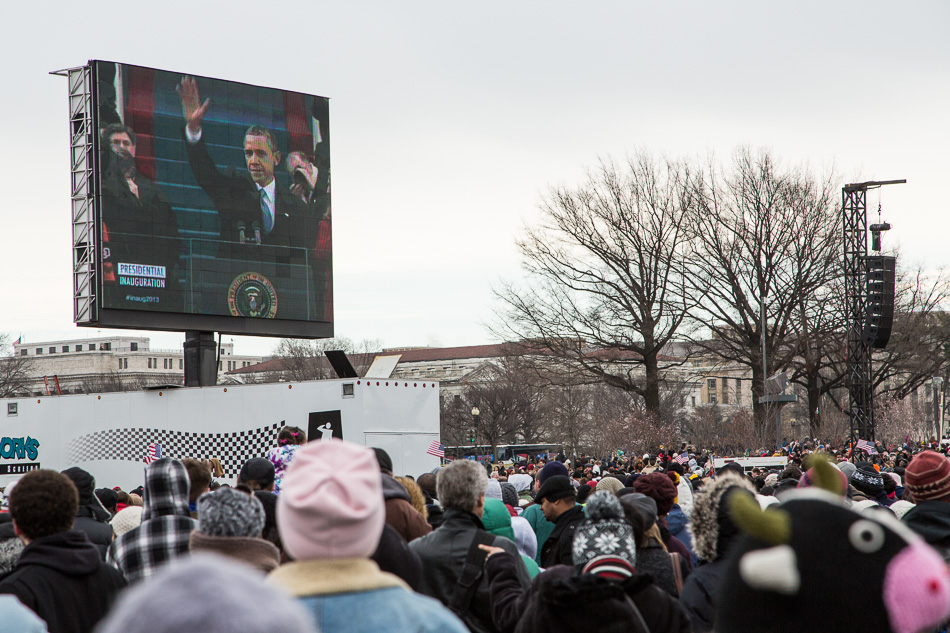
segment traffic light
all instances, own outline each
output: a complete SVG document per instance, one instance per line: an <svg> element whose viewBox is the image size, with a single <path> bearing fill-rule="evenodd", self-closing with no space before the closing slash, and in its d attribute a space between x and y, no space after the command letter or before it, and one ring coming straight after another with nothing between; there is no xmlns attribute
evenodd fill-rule
<svg viewBox="0 0 950 633"><path fill-rule="evenodd" d="M468 442L474 444L476 441L476 433L474 428L469 428L467 438Z"/></svg>

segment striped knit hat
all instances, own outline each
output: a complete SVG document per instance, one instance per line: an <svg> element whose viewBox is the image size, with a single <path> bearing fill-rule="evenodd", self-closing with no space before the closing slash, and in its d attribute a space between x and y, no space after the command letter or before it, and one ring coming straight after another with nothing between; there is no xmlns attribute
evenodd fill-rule
<svg viewBox="0 0 950 633"><path fill-rule="evenodd" d="M938 499L950 495L950 461L942 455L932 450L926 450L916 455L905 469L905 486L911 493L915 501Z"/></svg>
<svg viewBox="0 0 950 633"><path fill-rule="evenodd" d="M597 491L591 495L585 507L586 521L577 528L574 538L572 550L573 562L580 568L582 573L589 573L608 578L621 579L632 576L635 570L636 550L632 526L625 521L622 507L616 496L606 491Z"/></svg>

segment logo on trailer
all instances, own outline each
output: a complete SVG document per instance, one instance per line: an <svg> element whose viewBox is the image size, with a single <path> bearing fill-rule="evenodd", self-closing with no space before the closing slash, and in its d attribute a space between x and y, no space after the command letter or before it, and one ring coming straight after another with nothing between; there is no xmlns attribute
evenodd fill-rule
<svg viewBox="0 0 950 633"><path fill-rule="evenodd" d="M40 444L38 440L28 436L27 438L19 437L17 438L5 437L0 438L0 458L7 459L28 459L34 462L38 457L38 448Z"/></svg>
<svg viewBox="0 0 950 633"><path fill-rule="evenodd" d="M236 277L230 285L228 292L228 304L230 313L234 316L261 318L274 318L277 312L278 298L276 290L271 282L264 275L254 272L247 272Z"/></svg>

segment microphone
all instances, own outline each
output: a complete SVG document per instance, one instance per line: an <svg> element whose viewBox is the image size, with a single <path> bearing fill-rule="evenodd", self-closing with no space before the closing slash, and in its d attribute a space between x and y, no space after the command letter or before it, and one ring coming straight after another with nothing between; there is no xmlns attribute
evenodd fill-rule
<svg viewBox="0 0 950 633"><path fill-rule="evenodd" d="M245 236L246 227L244 222L237 222L238 237L239 243L244 244L246 243L246 234Z"/></svg>
<svg viewBox="0 0 950 633"><path fill-rule="evenodd" d="M252 224L252 229L254 234L254 238L256 242L259 246L262 243L260 223L255 220Z"/></svg>

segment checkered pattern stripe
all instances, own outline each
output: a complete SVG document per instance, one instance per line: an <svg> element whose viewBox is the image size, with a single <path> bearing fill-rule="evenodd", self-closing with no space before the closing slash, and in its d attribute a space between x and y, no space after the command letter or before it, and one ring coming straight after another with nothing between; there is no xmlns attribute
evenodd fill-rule
<svg viewBox="0 0 950 633"><path fill-rule="evenodd" d="M265 456L269 448L275 446L276 433L283 425L282 421L269 426L248 430L223 433L197 433L146 428L122 428L110 429L81 436L70 441L67 445L66 453L68 462L72 464L86 461L105 460L115 460L139 462L143 463L149 444L159 443L162 448L162 457L207 459L213 457L219 458L227 478L236 478L243 463L249 458Z"/></svg>

